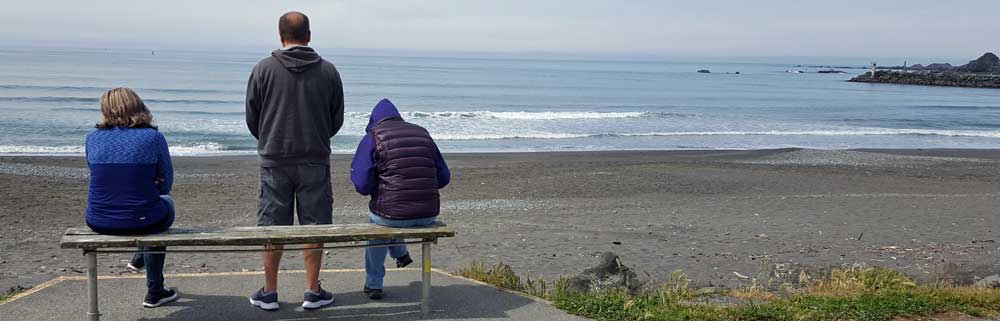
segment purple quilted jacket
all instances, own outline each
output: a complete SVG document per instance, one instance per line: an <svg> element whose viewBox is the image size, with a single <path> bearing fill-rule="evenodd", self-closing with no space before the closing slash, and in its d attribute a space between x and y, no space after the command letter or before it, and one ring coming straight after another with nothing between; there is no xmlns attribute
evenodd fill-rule
<svg viewBox="0 0 1000 321"><path fill-rule="evenodd" d="M363 195L372 195L368 207L375 214L388 219L401 220L434 217L440 213L440 202L438 189L445 187L450 181L450 172L438 148L425 128L404 121L395 106L387 99L383 99L375 107L370 118L366 135L360 143L351 166L351 177L357 191Z"/></svg>

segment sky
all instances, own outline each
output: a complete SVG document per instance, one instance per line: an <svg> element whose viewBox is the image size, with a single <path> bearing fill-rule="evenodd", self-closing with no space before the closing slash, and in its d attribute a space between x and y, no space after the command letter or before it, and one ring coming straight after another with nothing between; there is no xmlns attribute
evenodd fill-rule
<svg viewBox="0 0 1000 321"><path fill-rule="evenodd" d="M45 46L167 48L205 47L236 48L277 47L277 17L289 10L299 10L310 16L315 47L396 51L524 53L630 56L715 56L942 57L972 59L987 51L1000 51L994 32L1000 29L1000 0L941 1L841 0L836 1L788 0L739 0L662 1L648 0L514 0L492 1L454 0L392 0L260 1L256 0L170 1L24 1L0 0L0 47L32 45Z"/></svg>

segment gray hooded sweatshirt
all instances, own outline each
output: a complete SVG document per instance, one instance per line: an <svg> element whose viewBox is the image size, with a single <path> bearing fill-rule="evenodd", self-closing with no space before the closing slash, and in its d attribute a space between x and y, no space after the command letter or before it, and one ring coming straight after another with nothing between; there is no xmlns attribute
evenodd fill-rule
<svg viewBox="0 0 1000 321"><path fill-rule="evenodd" d="M260 61L253 69L248 82L246 97L246 120L249 130L258 141L257 146L261 167L271 167L312 163L317 164L329 164L331 138L340 130L344 120L344 102L342 82L339 73L333 64L323 59L310 47L298 46L285 50L274 50L271 56Z"/></svg>

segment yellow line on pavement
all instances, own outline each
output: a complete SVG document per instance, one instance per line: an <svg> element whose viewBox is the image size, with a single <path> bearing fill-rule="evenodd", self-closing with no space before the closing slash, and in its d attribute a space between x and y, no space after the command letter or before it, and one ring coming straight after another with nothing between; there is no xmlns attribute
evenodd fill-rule
<svg viewBox="0 0 1000 321"><path fill-rule="evenodd" d="M12 302L58 284L64 281L83 281L87 280L87 276L61 276L35 286L30 289L15 295L0 303L2 305ZM436 268L432 268L431 271L442 275L459 279L480 285L492 287L504 292L521 296L532 300L551 305L550 301L523 293L505 289L477 280L464 277ZM164 274L165 277L170 278L209 277L230 276L250 276L263 275L264 271L242 271L238 272L185 273ZM145 274L131 274L127 275L108 275L98 276L98 280L129 279L138 279L145 278ZM322 269L321 273L351 273L364 272L364 269ZM418 272L421 270L414 268L388 268L387 272ZM281 270L279 274L296 274L305 273L305 270Z"/></svg>
<svg viewBox="0 0 1000 321"><path fill-rule="evenodd" d="M208 277L229 276L247 276L264 275L263 271L237 271L232 272L216 272L194 273L181 273L165 274L164 277L169 278ZM98 280L127 279L134 279L145 278L145 274L137 273L139 274L117 275L108 275L98 276ZM364 272L364 269L321 269L321 273L351 273ZM281 270L278 274L295 274L306 273L306 270ZM388 268L387 271L405 272L406 271L418 271L417 269L411 268ZM65 276L64 279L69 280L86 280L87 276Z"/></svg>
<svg viewBox="0 0 1000 321"><path fill-rule="evenodd" d="M29 289L12 296L5 301L0 302L0 306L17 300L57 284L65 280L65 277L61 276L45 282L44 282Z"/></svg>

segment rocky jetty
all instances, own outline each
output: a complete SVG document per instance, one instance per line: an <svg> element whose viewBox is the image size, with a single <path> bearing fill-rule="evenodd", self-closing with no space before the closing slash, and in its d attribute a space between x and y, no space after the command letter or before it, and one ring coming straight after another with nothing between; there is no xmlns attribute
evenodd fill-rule
<svg viewBox="0 0 1000 321"><path fill-rule="evenodd" d="M878 70L874 73L868 72L853 78L849 81L856 82L885 83L942 86L990 88L1000 88L1000 59L994 53L987 53L979 58L961 66L955 66L945 63L937 63L924 66L919 64L897 70Z"/></svg>

